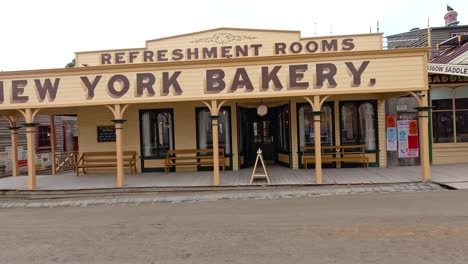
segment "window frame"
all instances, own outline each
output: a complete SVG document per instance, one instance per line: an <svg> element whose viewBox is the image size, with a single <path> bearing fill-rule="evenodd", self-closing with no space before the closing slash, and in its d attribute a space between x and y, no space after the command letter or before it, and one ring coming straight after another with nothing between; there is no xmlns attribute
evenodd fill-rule
<svg viewBox="0 0 468 264"><path fill-rule="evenodd" d="M468 109L464 108L458 109L456 107L456 99L468 99L468 97L464 98L457 98L456 90L462 88L468 89L468 85L459 85L461 86L451 87L444 86L436 87L431 87L431 91L438 89L451 89L451 98L447 99L435 99L438 100L451 100L452 106L450 109L443 109L439 110L435 108L431 110L431 114L432 144L449 144L464 143L468 143L468 141L459 141L457 135L457 112L468 112ZM452 119L452 136L453 140L449 142L435 142L436 135L434 125L434 113L442 113L440 112L451 113ZM431 96L430 101L430 105L433 106L433 101L435 101Z"/></svg>
<svg viewBox="0 0 468 264"><path fill-rule="evenodd" d="M299 112L302 106L303 107L310 107L311 111L313 109L312 108L309 103L297 103L296 108L296 116L297 136L298 152L301 153L301 146L300 129L304 129L300 127L300 116ZM326 105L326 106L330 107L331 111L331 127L332 125L331 145L337 144L336 143L335 120L335 114L334 101L327 101L323 103L322 107ZM307 144L304 145L307 146ZM314 145L309 145L312 146Z"/></svg>
<svg viewBox="0 0 468 264"><path fill-rule="evenodd" d="M139 111L139 115L140 137L140 154L141 158L142 166L143 167L144 160L161 159L167 158L166 157L166 151L164 154L154 155L150 155L146 156L144 153L143 130L143 121L142 119L144 114L148 112L153 112L157 115L156 116L160 114L160 113L169 112L171 115L172 120L171 124L172 128L172 149L175 149L175 136L174 138L175 130L174 113L173 108L162 108L158 109L140 109Z"/></svg>
<svg viewBox="0 0 468 264"><path fill-rule="evenodd" d="M377 100L351 100L349 101L339 101L339 127L340 141L340 145L346 146L347 145L353 145L366 144L359 142L361 138L364 138L364 135L361 134L361 126L359 108L362 104L369 103L373 106L374 112L374 116L375 146L375 150L370 150L366 147L365 152L379 152L379 146L378 137L379 139L378 130L378 117ZM358 136L357 134L356 141L352 144L343 144L342 135L343 120L341 111L344 104L352 104L356 107L357 119L357 126L358 124L357 130Z"/></svg>
<svg viewBox="0 0 468 264"><path fill-rule="evenodd" d="M226 110L228 113L229 133L229 137L228 141L230 146L230 152L227 152L226 147L224 153L225 153L225 157L229 157L231 156L233 151L232 140L232 115L231 106L223 106L220 108L220 112L224 110ZM196 133L196 143L197 149L200 149L199 130L200 123L198 117L199 112L203 111L207 111L210 112L208 108L206 107L196 107L195 110ZM219 132L219 126L218 128L218 134Z"/></svg>
<svg viewBox="0 0 468 264"><path fill-rule="evenodd" d="M51 139L52 141L52 133L51 126L48 124L40 124L36 126L36 149L39 150L50 150L52 146ZM40 145L40 129L43 128L47 128L50 134L48 137L49 145Z"/></svg>

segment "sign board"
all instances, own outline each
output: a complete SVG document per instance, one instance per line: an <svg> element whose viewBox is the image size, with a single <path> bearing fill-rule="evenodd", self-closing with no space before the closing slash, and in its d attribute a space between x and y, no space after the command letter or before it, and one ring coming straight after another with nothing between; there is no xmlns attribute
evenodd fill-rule
<svg viewBox="0 0 468 264"><path fill-rule="evenodd" d="M464 76L468 76L468 66L466 65L460 65L442 64L438 64L428 63L428 72L431 73L453 75Z"/></svg>
<svg viewBox="0 0 468 264"><path fill-rule="evenodd" d="M397 120L398 148L398 158L406 158L419 157L418 129L418 125L416 120Z"/></svg>
<svg viewBox="0 0 468 264"><path fill-rule="evenodd" d="M396 105L396 111L401 112L407 111L407 105Z"/></svg>
<svg viewBox="0 0 468 264"><path fill-rule="evenodd" d="M115 128L114 126L98 126L97 129L97 141L100 142L114 142L116 141Z"/></svg>

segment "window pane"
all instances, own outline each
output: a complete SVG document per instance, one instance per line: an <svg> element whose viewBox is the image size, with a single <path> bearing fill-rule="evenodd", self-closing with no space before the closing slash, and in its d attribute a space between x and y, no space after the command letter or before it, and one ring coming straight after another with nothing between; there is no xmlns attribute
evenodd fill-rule
<svg viewBox="0 0 468 264"><path fill-rule="evenodd" d="M365 144L367 150L376 150L376 141L375 130L374 123L375 125L374 108L371 103L364 103L359 106L360 128L360 137L359 144Z"/></svg>
<svg viewBox="0 0 468 264"><path fill-rule="evenodd" d="M451 110L452 108L452 103L453 105L452 99L445 99L441 100L432 100L432 106L434 106L434 110Z"/></svg>
<svg viewBox="0 0 468 264"><path fill-rule="evenodd" d="M431 90L431 100L435 110L451 110L453 102L452 101L453 93L453 89L449 88L435 88Z"/></svg>
<svg viewBox="0 0 468 264"><path fill-rule="evenodd" d="M468 111L457 111L456 114L456 126L457 142L468 142Z"/></svg>
<svg viewBox="0 0 468 264"><path fill-rule="evenodd" d="M300 147L307 146L313 146L315 133L314 132L314 116L311 109L310 105L302 105L299 110L299 127ZM332 110L330 106L324 105L321 110L323 112L321 115L321 145L333 145L333 131L332 114Z"/></svg>
<svg viewBox="0 0 468 264"><path fill-rule="evenodd" d="M198 112L197 116L198 122L198 147L201 149L209 149L213 148L212 128L210 116L211 114L208 109L203 109ZM230 137L230 119L229 112L223 107L220 112L220 117L218 121L218 130L219 148L224 148L226 154L231 154Z"/></svg>
<svg viewBox="0 0 468 264"><path fill-rule="evenodd" d="M432 118L433 128L433 139L434 143L449 143L454 142L453 121L453 115L451 111L449 112L433 112Z"/></svg>
<svg viewBox="0 0 468 264"><path fill-rule="evenodd" d="M468 109L468 86L463 86L465 87L460 87L455 89L455 108L458 109Z"/></svg>
<svg viewBox="0 0 468 264"><path fill-rule="evenodd" d="M341 109L341 121L342 125L341 132L341 141L342 145L351 144L357 144L358 140L358 125L357 110L355 105L349 103L343 105Z"/></svg>
<svg viewBox="0 0 468 264"><path fill-rule="evenodd" d="M167 150L173 149L173 120L171 111L167 110L153 110L144 112L141 117L143 156L147 156L165 157Z"/></svg>
<svg viewBox="0 0 468 264"><path fill-rule="evenodd" d="M50 126L42 125L41 125L37 127L38 139L38 140L37 144L39 148L50 147L51 143L50 144L51 130Z"/></svg>

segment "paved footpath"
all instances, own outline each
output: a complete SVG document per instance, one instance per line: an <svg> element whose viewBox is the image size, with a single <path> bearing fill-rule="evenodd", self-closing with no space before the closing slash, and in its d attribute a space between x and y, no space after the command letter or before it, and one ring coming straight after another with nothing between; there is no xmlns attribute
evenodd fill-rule
<svg viewBox="0 0 468 264"><path fill-rule="evenodd" d="M8 197L4 197L4 201L0 200L0 208L30 208L53 207L75 206L80 207L92 206L104 204L108 205L168 202L175 203L181 202L212 201L230 199L265 199L303 197L310 197L351 194L368 193L410 192L415 192L437 190L445 189L435 183L402 183L400 184L354 185L294 187L290 188L286 187L271 188L258 190L232 189L228 191L211 191L199 192L195 191L189 192L171 192L152 194L137 194L129 195L124 193L118 194L108 194L103 197L94 197L90 196L65 198L61 197L52 199L46 197L41 199L8 199Z"/></svg>

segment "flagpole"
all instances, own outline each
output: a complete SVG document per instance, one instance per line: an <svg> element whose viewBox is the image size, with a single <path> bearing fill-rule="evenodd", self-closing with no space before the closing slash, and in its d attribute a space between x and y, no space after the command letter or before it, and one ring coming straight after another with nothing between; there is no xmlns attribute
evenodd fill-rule
<svg viewBox="0 0 468 264"><path fill-rule="evenodd" d="M428 46L427 46L429 49L428 57L430 60L431 56L431 31L430 26L429 19L428 17L427 32L427 36Z"/></svg>

